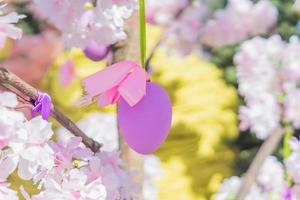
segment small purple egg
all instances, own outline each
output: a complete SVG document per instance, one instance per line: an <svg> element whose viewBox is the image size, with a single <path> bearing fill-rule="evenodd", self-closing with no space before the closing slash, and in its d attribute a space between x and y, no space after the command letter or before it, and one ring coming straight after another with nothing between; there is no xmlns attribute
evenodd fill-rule
<svg viewBox="0 0 300 200"><path fill-rule="evenodd" d="M105 46L100 44L98 44L95 42L91 42L84 50L84 54L90 59L94 61L99 61L105 58L109 52L110 51L110 47Z"/></svg>
<svg viewBox="0 0 300 200"><path fill-rule="evenodd" d="M144 154L150 154L157 150L167 137L171 126L172 116L172 109L170 99L167 93L160 85L151 82L147 82L146 89L146 94L141 101L136 104L135 106L131 107L124 99L120 98L118 105L118 124L120 132L127 144L134 150L139 153Z"/></svg>

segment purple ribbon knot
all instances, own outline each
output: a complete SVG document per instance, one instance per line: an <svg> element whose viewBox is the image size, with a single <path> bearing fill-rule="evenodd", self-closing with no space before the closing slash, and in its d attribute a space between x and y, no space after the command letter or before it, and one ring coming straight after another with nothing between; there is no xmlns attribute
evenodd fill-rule
<svg viewBox="0 0 300 200"><path fill-rule="evenodd" d="M38 97L35 101L34 99L34 107L32 109L32 116L35 116L36 113L40 113L42 117L42 119L47 120L49 120L48 119L50 115L52 102L51 104L51 97L46 93L38 92Z"/></svg>

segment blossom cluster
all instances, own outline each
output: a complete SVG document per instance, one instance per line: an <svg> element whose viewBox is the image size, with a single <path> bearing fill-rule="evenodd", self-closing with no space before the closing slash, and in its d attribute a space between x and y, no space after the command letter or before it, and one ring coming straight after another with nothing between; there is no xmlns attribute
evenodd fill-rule
<svg viewBox="0 0 300 200"><path fill-rule="evenodd" d="M0 166L1 170L0 175L0 199L6 199L11 200L18 199L17 193L9 188L9 184L6 182L8 177L16 170L19 177L24 180L32 180L35 185L42 191L38 194L30 197L22 187L21 190L26 200L54 199L94 200L106 199L110 200L121 199L129 199L138 189L132 179L132 175L125 170L124 163L120 160L118 151L103 151L94 153L83 145L80 138L76 137L72 137L65 141L51 141L54 134L51 128L51 124L40 117L36 117L28 121L22 113L15 110L17 108L18 102L15 94L8 92L0 93Z"/></svg>
<svg viewBox="0 0 300 200"><path fill-rule="evenodd" d="M108 46L126 38L126 34L124 31L124 20L130 17L137 6L137 0L128 1L126 0L97 0L94 4L88 0L78 0L74 1L68 0L34 0L35 9L39 15L46 18L62 32L62 36L66 47L78 47L84 49L94 43L101 45Z"/></svg>
<svg viewBox="0 0 300 200"><path fill-rule="evenodd" d="M260 170L258 175L256 179L256 183L254 184L245 198L245 200L251 200L256 199L254 200L277 199L285 199L283 198L288 190L288 188L284 178L284 168L282 164L278 161L276 157L270 155L265 161ZM214 200L234 200L236 195L242 183L242 178L235 176L224 180L219 190L215 195Z"/></svg>
<svg viewBox="0 0 300 200"><path fill-rule="evenodd" d="M119 147L119 140L117 126L117 118L115 114L109 113L96 112L91 114L90 114L79 121L77 125L80 129L85 130L85 134L99 143L103 144L101 149L105 151L112 152L116 151ZM148 200L153 200L158 199L158 189L155 184L155 180L160 178L163 172L160 166L160 160L157 156L153 155L148 155L143 157L144 164L144 168L143 195L143 199ZM72 136L69 131L62 127L57 130L57 138L61 141L68 141Z"/></svg>
<svg viewBox="0 0 300 200"><path fill-rule="evenodd" d="M162 1L156 0L147 0L146 3L146 19L148 23L154 24L165 25L169 23L174 19L175 15L188 5L189 1L190 0L166 0Z"/></svg>
<svg viewBox="0 0 300 200"><path fill-rule="evenodd" d="M147 0L147 22L154 24L167 25L167 39L171 38L171 47L179 51L180 54L185 55L189 53L197 47L201 43L211 47L235 44L244 40L251 36L268 33L276 24L278 12L276 7L272 4L270 0L261 0L254 4L251 0L229 0L226 7L215 11L211 10L208 2L201 0L194 1L191 3L185 0L170 0L166 1L152 0Z"/></svg>
<svg viewBox="0 0 300 200"><path fill-rule="evenodd" d="M278 12L276 7L268 0L260 0L255 4L250 0L229 0L226 8L216 11L213 18L207 21L206 25L203 29L201 40L204 44L211 46L218 46L234 44L243 40L250 36L254 36L260 34L265 33L276 24Z"/></svg>
<svg viewBox="0 0 300 200"><path fill-rule="evenodd" d="M207 11L207 8L205 4L199 1L196 1L191 5L184 10L178 19L170 23L170 26L167 32L168 37L170 38L169 43L172 47L177 49L180 54L185 55L189 54L193 50L199 47L198 43L202 29L202 28Z"/></svg>
<svg viewBox="0 0 300 200"><path fill-rule="evenodd" d="M285 42L277 35L267 38L256 37L243 43L234 58L235 63L237 68L237 72L240 94L244 96L246 105L240 107L240 118L241 122L240 127L243 131L249 128L260 139L264 139L269 136L272 132L279 127L282 120L290 122L294 128L300 128L300 117L299 113L300 109L300 91L299 87L300 75L298 68L300 64L300 40L296 37L291 37L289 42Z"/></svg>

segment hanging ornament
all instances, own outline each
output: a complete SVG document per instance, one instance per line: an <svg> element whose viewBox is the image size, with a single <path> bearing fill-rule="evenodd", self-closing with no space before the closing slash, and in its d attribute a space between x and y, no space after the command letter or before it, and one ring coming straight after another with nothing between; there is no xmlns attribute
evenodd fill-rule
<svg viewBox="0 0 300 200"><path fill-rule="evenodd" d="M160 85L151 82L147 82L146 89L146 95L134 106L130 106L125 100L121 98L118 103L118 116L117 114L119 128L120 132L127 143L130 147L139 153L144 154L150 154L154 152L164 141L166 139L170 129L172 117L172 111L170 99L167 93Z"/></svg>
<svg viewBox="0 0 300 200"><path fill-rule="evenodd" d="M97 100L99 106L104 106L116 103L118 104L118 124L120 132L127 144L135 151L142 154L150 154L157 150L167 137L171 126L172 116L172 109L170 99L166 91L159 85L155 83L147 82L148 78L148 74L141 66L134 62L130 61L124 61L113 64L105 69L85 78L83 82L87 93L87 98L89 101L93 100ZM141 65L145 65L146 61L146 36L145 13L145 4L144 0L139 0L140 14L140 41Z"/></svg>
<svg viewBox="0 0 300 200"><path fill-rule="evenodd" d="M129 61L121 61L123 62L116 63L84 79L83 83L86 91L88 99L98 101L98 106L104 106L116 103L118 103L118 123L120 132L124 139L130 147L138 153L147 154L153 153L164 141L168 134L171 124L172 112L170 100L167 93L162 87L155 83L147 82L148 76L144 69L140 67L137 63Z"/></svg>
<svg viewBox="0 0 300 200"><path fill-rule="evenodd" d="M104 59L108 54L110 50L110 47L104 46L106 45L98 44L94 41L93 40L84 50L84 54L90 59L96 62L96 61L100 61Z"/></svg>

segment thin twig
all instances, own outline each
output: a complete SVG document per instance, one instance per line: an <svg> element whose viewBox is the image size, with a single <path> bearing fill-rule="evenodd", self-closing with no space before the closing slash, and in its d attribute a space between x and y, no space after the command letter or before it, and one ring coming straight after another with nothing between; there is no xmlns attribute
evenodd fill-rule
<svg viewBox="0 0 300 200"><path fill-rule="evenodd" d="M252 186L255 181L261 167L266 158L273 153L277 146L283 136L284 132L281 128L279 128L274 131L264 142L261 146L255 157L252 162L245 175L243 178L242 186L240 188L236 197L236 200L244 200L250 190Z"/></svg>
<svg viewBox="0 0 300 200"><path fill-rule="evenodd" d="M95 8L97 5L97 0L92 0L92 3Z"/></svg>
<svg viewBox="0 0 300 200"><path fill-rule="evenodd" d="M155 52L160 45L164 42L167 37L166 38L169 29L172 24L173 23L170 23L164 27L164 30L159 39L155 44L153 48L151 50L147 59L146 60L146 71L149 71L150 69L150 64L151 60L153 57L155 53ZM173 20L169 20L172 21L172 22L177 20L183 15L185 10L191 5L193 1L191 0L189 0L188 4L184 7L182 9L178 10L178 12L174 15Z"/></svg>
<svg viewBox="0 0 300 200"><path fill-rule="evenodd" d="M51 112L51 116L57 120L57 121L74 135L78 137L81 137L84 144L88 147L94 152L98 151L102 145L98 143L90 138L82 131L66 116L62 113L56 108L52 105ZM0 83L6 85L8 85L16 89L28 97L35 100L38 96L38 90L28 84L20 78L6 69L4 68L0 68Z"/></svg>

